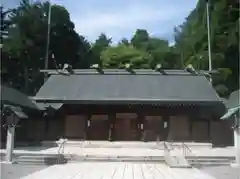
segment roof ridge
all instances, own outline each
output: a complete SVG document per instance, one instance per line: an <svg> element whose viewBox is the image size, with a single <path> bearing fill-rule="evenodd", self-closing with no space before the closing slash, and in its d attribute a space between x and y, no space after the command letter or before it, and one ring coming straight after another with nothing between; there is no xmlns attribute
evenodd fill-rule
<svg viewBox="0 0 240 179"><path fill-rule="evenodd" d="M210 71L212 72L202 70L198 71L197 72L196 70L197 74L192 73L187 71L183 69L163 69L163 71L158 71L151 69L133 69L133 71L128 71L125 69L101 69L101 71L99 71L96 69L73 69L73 73L71 74L66 74L69 75L97 75L95 74L104 75L182 75L199 76L204 75L202 76L209 75L209 73L216 73L216 71ZM51 75L65 75L55 70L50 69L52 70L39 70L42 72L47 73Z"/></svg>

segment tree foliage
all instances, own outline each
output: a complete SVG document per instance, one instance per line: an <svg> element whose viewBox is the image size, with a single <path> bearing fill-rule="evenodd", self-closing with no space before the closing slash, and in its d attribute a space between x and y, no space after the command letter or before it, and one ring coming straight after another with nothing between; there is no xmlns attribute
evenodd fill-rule
<svg viewBox="0 0 240 179"><path fill-rule="evenodd" d="M29 94L34 94L42 84L43 80L43 75L39 73L39 69L43 69L44 67L47 44L47 31L49 2L31 4L26 0L22 0L18 8L8 16L11 25L7 29L8 33L8 37L3 40L3 51L1 71L9 71L5 78L7 83L11 83L15 87L24 91ZM71 22L69 13L63 6L54 5L50 7L52 12L51 15L50 38L48 60L49 58L48 67L54 69L59 68L62 64L67 63L71 64L77 68L87 68L91 65L87 61L90 54L90 45L85 38L78 35L75 31L73 22ZM54 55L55 59L51 58L53 53Z"/></svg>
<svg viewBox="0 0 240 179"><path fill-rule="evenodd" d="M213 76L213 83L216 89L220 95L225 95L230 92L239 88L239 57L238 38L239 29L238 31L239 19L239 1L220 0L218 1L210 1L209 3L210 7L209 10L211 26L210 27L211 43L211 47L212 65L213 69L221 69L220 72L221 72L220 76ZM199 0L196 8L192 11L183 24L175 29L175 46L180 54L184 64L191 63L197 69L208 69L208 49L206 15L206 1L203 0Z"/></svg>
<svg viewBox="0 0 240 179"><path fill-rule="evenodd" d="M101 60L104 68L124 68L125 64L131 64L133 68L149 68L149 62L150 62L152 58L151 55L144 51L142 51L132 46L122 45L118 45L120 46L113 47L109 47L104 50L101 54Z"/></svg>

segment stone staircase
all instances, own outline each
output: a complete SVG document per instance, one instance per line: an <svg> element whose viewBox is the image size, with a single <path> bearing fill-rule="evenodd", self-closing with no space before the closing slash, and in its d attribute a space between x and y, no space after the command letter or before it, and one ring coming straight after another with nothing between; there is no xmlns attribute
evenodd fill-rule
<svg viewBox="0 0 240 179"><path fill-rule="evenodd" d="M66 148L67 147L72 147L89 148L125 148L136 148L145 149L143 148L150 149L163 149L163 144L161 143L157 144L156 142L137 142L131 141L127 142L117 142L99 141L69 141L65 143Z"/></svg>
<svg viewBox="0 0 240 179"><path fill-rule="evenodd" d="M222 157L218 156L214 157L207 156L203 157L199 156L197 157L187 157L187 159L188 163L194 167L209 166L216 166L225 165L229 165L235 162L235 157L226 156Z"/></svg>
<svg viewBox="0 0 240 179"><path fill-rule="evenodd" d="M175 151L175 154L171 154L174 149L174 147L172 148L167 145L167 143L166 142L164 150L165 160L168 165L173 168L182 168L197 167L208 166L212 166L229 165L235 162L235 157L231 156L198 156L194 155L192 151L186 145L186 149L182 148L183 152L179 152L180 150L176 153ZM183 144L183 148L185 145L187 144ZM190 156L188 152L192 153L190 154ZM178 148L179 150L179 145Z"/></svg>
<svg viewBox="0 0 240 179"><path fill-rule="evenodd" d="M190 168L192 167L188 162L184 156L180 154L176 155L172 155L171 150L173 149L169 147L167 143L164 143L164 155L165 161L168 166L172 168Z"/></svg>
<svg viewBox="0 0 240 179"><path fill-rule="evenodd" d="M155 142L117 142L95 141L68 141L64 143L65 151L63 152L52 151L51 153L46 152L42 153L30 153L29 151L24 153L16 152L13 157L13 159L16 163L25 164L44 165L63 164L68 162L72 163L85 161L94 162L148 162L165 163L173 168L185 168L206 166L221 165L228 165L235 162L235 157L225 156L220 157L216 156L207 156L185 155L180 151L179 144L174 143L174 144L162 142L157 143ZM4 161L5 153L0 153L2 161ZM46 143L46 145L52 145L52 143ZM173 148L178 149L177 153ZM206 148L205 146L202 148Z"/></svg>
<svg viewBox="0 0 240 179"><path fill-rule="evenodd" d="M36 165L47 165L62 164L67 163L67 158L62 154L33 154L30 153L26 154L15 154L13 157L13 163L21 164ZM2 159L2 161L5 161L5 155L1 155Z"/></svg>
<svg viewBox="0 0 240 179"><path fill-rule="evenodd" d="M131 156L117 155L113 156L95 155L72 155L68 157L67 156L69 164L70 163L75 162L89 161L87 162L150 162L163 163L165 160L163 156Z"/></svg>

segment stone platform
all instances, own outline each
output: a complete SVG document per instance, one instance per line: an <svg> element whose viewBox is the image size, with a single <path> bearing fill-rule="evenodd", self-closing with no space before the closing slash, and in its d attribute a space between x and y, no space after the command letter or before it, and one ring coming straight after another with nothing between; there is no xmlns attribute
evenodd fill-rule
<svg viewBox="0 0 240 179"><path fill-rule="evenodd" d="M205 173L204 173L197 169L178 169L174 168L174 169L170 168L164 164L144 163L139 163L119 162L115 163L111 162L112 163L106 162L84 162L80 163L73 163L62 165L55 165L43 170L34 173L20 179L64 179L101 179L216 179Z"/></svg>
<svg viewBox="0 0 240 179"><path fill-rule="evenodd" d="M64 144L64 148L61 153L72 161L77 160L84 160L87 158L104 160L104 158L107 160L115 159L124 160L128 159L131 160L148 160L164 161L164 153L163 142L119 142L97 141L68 141ZM207 160L208 159L214 160L217 158L221 159L234 160L235 154L235 150L233 147L221 148L212 148L211 144L205 143L185 143L191 150L187 156L189 159L194 160L195 158ZM56 155L59 153L59 149L58 145L60 145L60 141L46 141L42 143L42 146L24 147L19 147L14 149L14 156L16 157L25 155L37 156L41 156L45 155L47 156ZM176 147L181 145L181 143L173 143L171 144L174 148L170 155L175 156L182 152L180 147ZM5 149L0 150L0 155L3 156L7 153Z"/></svg>

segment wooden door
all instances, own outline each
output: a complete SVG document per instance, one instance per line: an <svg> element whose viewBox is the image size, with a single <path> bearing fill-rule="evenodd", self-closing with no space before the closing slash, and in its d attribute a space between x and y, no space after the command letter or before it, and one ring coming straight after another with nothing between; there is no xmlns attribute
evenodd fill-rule
<svg viewBox="0 0 240 179"><path fill-rule="evenodd" d="M152 141L163 140L164 136L163 135L163 129L164 131L163 125L163 121L161 116L146 116L144 122L144 140L148 141Z"/></svg>
<svg viewBox="0 0 240 179"><path fill-rule="evenodd" d="M139 140L139 127L137 117L136 115L121 114L117 114L119 115L116 115L114 131L114 140L121 141L134 141Z"/></svg>
<svg viewBox="0 0 240 179"><path fill-rule="evenodd" d="M109 136L109 129L108 116L106 115L94 115L90 118L90 122L88 128L88 140L108 140Z"/></svg>
<svg viewBox="0 0 240 179"><path fill-rule="evenodd" d="M65 119L65 136L70 139L84 139L85 137L86 127L86 116L80 115L67 115Z"/></svg>

